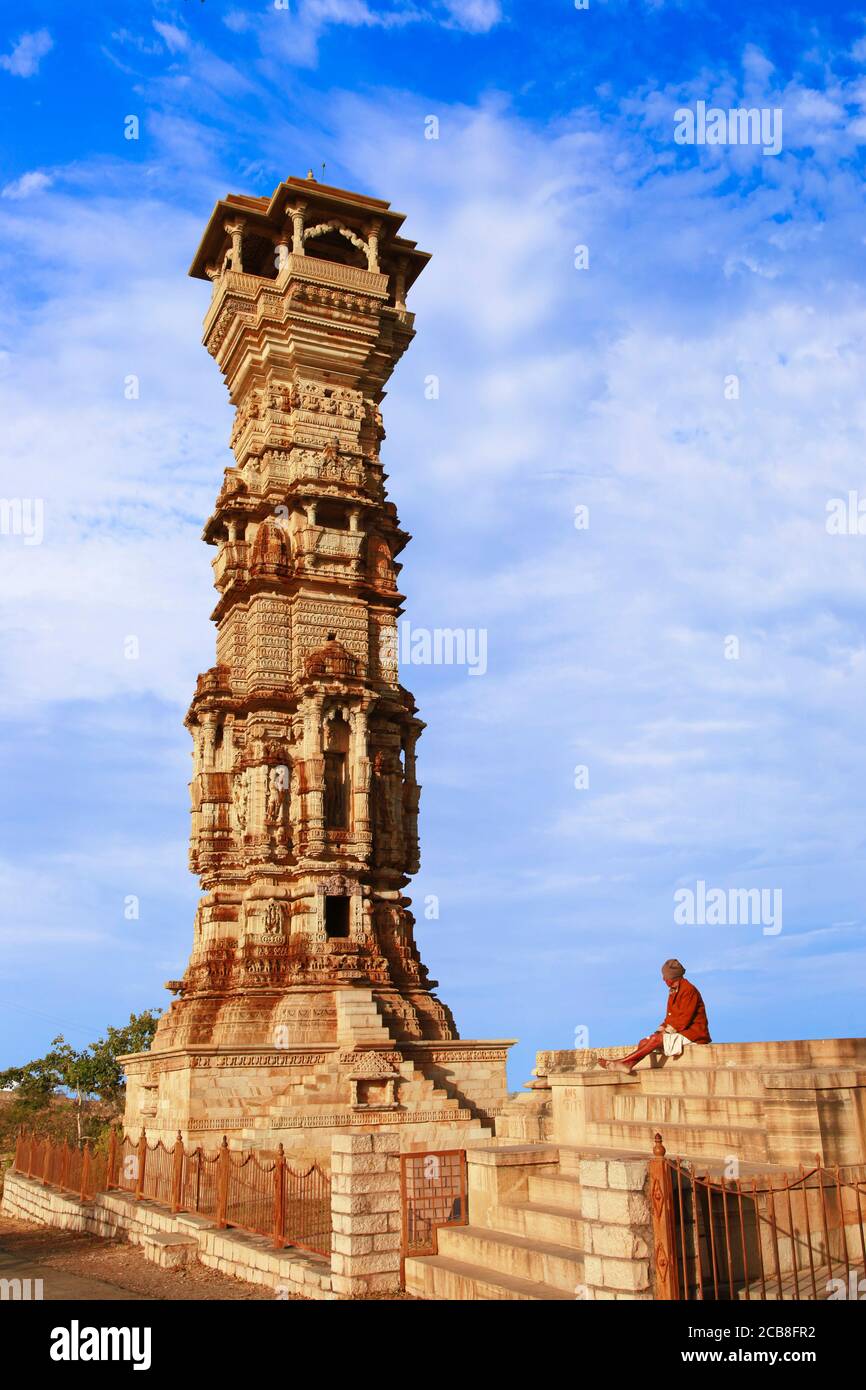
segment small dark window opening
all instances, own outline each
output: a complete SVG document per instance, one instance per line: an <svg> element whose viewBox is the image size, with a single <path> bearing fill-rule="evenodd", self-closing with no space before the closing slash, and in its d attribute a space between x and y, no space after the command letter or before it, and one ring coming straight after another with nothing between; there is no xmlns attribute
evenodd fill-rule
<svg viewBox="0 0 866 1390"><path fill-rule="evenodd" d="M316 520L317 524L331 529L348 530L349 526L347 508L337 503L318 502L316 512Z"/></svg>
<svg viewBox="0 0 866 1390"><path fill-rule="evenodd" d="M325 929L327 938L343 938L349 936L349 917L350 899L346 896L337 896L327 895L325 899Z"/></svg>

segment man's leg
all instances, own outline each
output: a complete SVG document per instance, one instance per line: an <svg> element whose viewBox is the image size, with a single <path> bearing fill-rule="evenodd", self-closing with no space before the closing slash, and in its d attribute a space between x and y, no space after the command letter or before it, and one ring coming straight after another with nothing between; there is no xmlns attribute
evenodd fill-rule
<svg viewBox="0 0 866 1390"><path fill-rule="evenodd" d="M606 1069L621 1070L630 1073L637 1062L662 1046L662 1032L657 1032L642 1040L634 1051L625 1058L614 1061L600 1059L600 1065Z"/></svg>

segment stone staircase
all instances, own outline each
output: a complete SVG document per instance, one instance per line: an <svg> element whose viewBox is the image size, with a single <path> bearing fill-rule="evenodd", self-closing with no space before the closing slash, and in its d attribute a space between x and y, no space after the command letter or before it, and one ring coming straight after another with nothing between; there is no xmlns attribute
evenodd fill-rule
<svg viewBox="0 0 866 1390"><path fill-rule="evenodd" d="M406 1291L420 1298L438 1300L574 1300L582 1296L584 1265L584 1222L581 1212L581 1187L576 1173L579 1151L561 1148L558 1155L543 1145L548 1161L536 1173L530 1169L514 1195L505 1197L483 1210L477 1224L438 1228L436 1254L405 1259ZM476 1220L470 1203L470 1221Z"/></svg>
<svg viewBox="0 0 866 1390"><path fill-rule="evenodd" d="M394 1045L391 1035L378 1009L371 989L354 988L335 991L337 1022L337 1040L343 1047L366 1046L373 1044Z"/></svg>
<svg viewBox="0 0 866 1390"><path fill-rule="evenodd" d="M426 1116L417 1139L408 1141L405 1147L424 1149L463 1147L488 1141L493 1137L492 1126L484 1123L475 1106L451 1084L432 1080L410 1060L394 1061L395 1050L399 1050L380 1012L371 989L354 987L335 992L337 1016L337 1041L346 1052L357 1052L359 1068L370 1066L369 1076L375 1077L377 1069L376 1057L382 1058L382 1068L386 1073L392 1070L399 1074L399 1105ZM336 1061L325 1061L309 1072L287 1082L278 1097L269 1104L269 1119L294 1114L300 1106L311 1118L318 1110L326 1112L346 1110L345 1068Z"/></svg>
<svg viewBox="0 0 866 1390"><path fill-rule="evenodd" d="M631 1076L598 1068L598 1058L622 1056L624 1048L539 1054L540 1064L528 1093L510 1101L496 1123L497 1136L515 1140L562 1140L573 1145L647 1154L655 1131L661 1132L668 1153L690 1159L713 1160L733 1156L740 1162L767 1166L811 1161L818 1152L827 1162L857 1162L862 1156L854 1118L866 1079L866 1039L833 1039L710 1045L690 1048L679 1058L647 1058Z"/></svg>

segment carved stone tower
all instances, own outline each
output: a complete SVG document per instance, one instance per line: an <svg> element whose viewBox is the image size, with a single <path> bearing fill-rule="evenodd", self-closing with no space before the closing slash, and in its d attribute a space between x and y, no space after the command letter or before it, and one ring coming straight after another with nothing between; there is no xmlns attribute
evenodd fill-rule
<svg viewBox="0 0 866 1390"><path fill-rule="evenodd" d="M430 258L398 233L404 218L382 201L291 177L269 199L231 195L217 204L189 273L213 283L203 341L223 373L236 414L230 440L236 462L228 469L203 538L214 547L216 664L199 678L186 722L193 739L191 866L202 882L192 953L184 979L168 986L178 996L160 1022L152 1052L128 1058L127 1126L167 1137L212 1129L247 1147L285 1146L322 1158L333 1130L398 1123L409 1146L478 1138L505 1097L506 1042L462 1042L418 955L406 885L419 866L416 743L423 724L397 670L398 556L409 539L387 497L379 449L384 436L380 407L386 383L415 333L405 294Z"/></svg>

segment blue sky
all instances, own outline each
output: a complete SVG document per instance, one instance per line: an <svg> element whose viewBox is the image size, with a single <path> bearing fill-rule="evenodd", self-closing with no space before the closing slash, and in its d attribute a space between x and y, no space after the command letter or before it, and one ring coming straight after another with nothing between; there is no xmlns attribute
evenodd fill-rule
<svg viewBox="0 0 866 1390"><path fill-rule="evenodd" d="M209 552L198 537L228 461L229 410L219 373L199 342L208 289L185 274L213 202L227 192L270 193L280 178L326 165L326 181L389 198L433 260L410 296L419 331L385 401L389 487L412 540L401 576L413 625L487 629L488 674L416 665L403 673L428 723L420 748L422 865L413 897L439 896L439 921L419 920L419 945L465 1037L517 1037L512 1085L528 1078L536 1049L569 1046L579 1026L596 1046L635 1040L660 1018L659 962L676 954L705 993L713 1035L720 1040L863 1034L866 536L828 534L827 502L866 489L863 148L866 143L866 23L853 7L678 3L445 0L260 3L18 3L0 29L0 381L2 497L44 500L43 544L0 534L3 588L0 702L3 778L0 862L0 1066L34 1054L58 1031L82 1044L132 1011L167 1002L161 983L184 969L198 887L186 868L188 738L181 721L198 672L213 663ZM701 101L782 109L783 150L676 145L673 112ZM702 881L724 889L782 890L784 927L676 925L673 893ZM123 659L126 636L140 638L140 660ZM140 920L123 919L129 894L140 897ZM140 140L123 139L129 114L140 118ZM142 383L138 401L123 398L128 374ZM423 138L428 115L439 118L439 140ZM589 507L589 529L575 529L575 507ZM575 246L588 246L589 269L575 268ZM575 788L575 766L589 768L589 788ZM440 377L439 399L424 395L429 374Z"/></svg>

